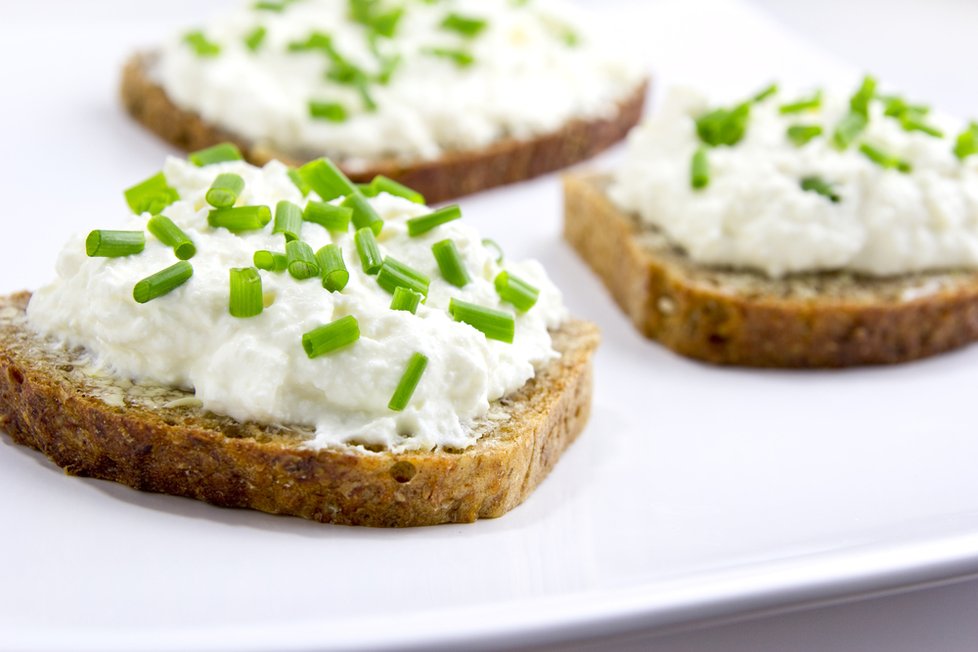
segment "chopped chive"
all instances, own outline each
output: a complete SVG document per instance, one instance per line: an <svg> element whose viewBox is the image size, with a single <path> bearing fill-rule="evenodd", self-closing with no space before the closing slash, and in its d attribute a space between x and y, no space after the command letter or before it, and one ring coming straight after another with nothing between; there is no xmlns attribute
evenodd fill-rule
<svg viewBox="0 0 978 652"><path fill-rule="evenodd" d="M375 15L370 23L374 33L391 39L395 34L401 18L404 12L404 7L399 7L385 13Z"/></svg>
<svg viewBox="0 0 978 652"><path fill-rule="evenodd" d="M372 198L377 196L377 193L374 188L371 184L358 183L357 186L359 192L366 197Z"/></svg>
<svg viewBox="0 0 978 652"><path fill-rule="evenodd" d="M240 175L232 173L223 173L218 175L206 193L205 200L212 206L216 208L229 208L234 205L244 188L245 184L243 179Z"/></svg>
<svg viewBox="0 0 978 652"><path fill-rule="evenodd" d="M869 116L869 105L876 95L877 80L873 77L868 75L863 78L860 87L850 100L850 108L852 112L862 116L868 120Z"/></svg>
<svg viewBox="0 0 978 652"><path fill-rule="evenodd" d="M453 240L447 239L435 243L432 247L432 251L443 277L453 285L460 288L465 286L472 280Z"/></svg>
<svg viewBox="0 0 978 652"><path fill-rule="evenodd" d="M313 32L303 41L294 41L288 44L287 48L289 52L305 52L315 50L321 50L328 53L333 49L332 39L329 35L318 32Z"/></svg>
<svg viewBox="0 0 978 652"><path fill-rule="evenodd" d="M316 192L322 201L330 201L338 197L352 194L356 191L356 187L336 165L328 159L322 158L306 164L299 168L299 174L309 187Z"/></svg>
<svg viewBox="0 0 978 652"><path fill-rule="evenodd" d="M401 286L399 286L394 289L393 298L390 307L393 310L406 311L415 314L418 306L425 296L411 289Z"/></svg>
<svg viewBox="0 0 978 652"><path fill-rule="evenodd" d="M386 12L377 12L378 4L373 0L349 0L350 16L353 20L367 27L373 34L390 38L394 36L400 20L404 12L404 7L399 7Z"/></svg>
<svg viewBox="0 0 978 652"><path fill-rule="evenodd" d="M711 146L734 146L742 140L746 131L750 116L751 103L744 102L731 109L716 109L702 116L696 120L697 132L701 141L705 144Z"/></svg>
<svg viewBox="0 0 978 652"><path fill-rule="evenodd" d="M865 128L868 122L866 117L859 113L850 111L838 122L833 133L833 143L839 149L847 149Z"/></svg>
<svg viewBox="0 0 978 652"><path fill-rule="evenodd" d="M402 376L388 404L388 408L393 411L403 411L407 406L410 401L425 370L428 363L428 359L425 355L415 352L408 361L407 367Z"/></svg>
<svg viewBox="0 0 978 652"><path fill-rule="evenodd" d="M430 47L422 49L422 53L441 58L447 59L453 62L457 66L461 68L469 67L475 63L475 57L470 53L462 50L438 47Z"/></svg>
<svg viewBox="0 0 978 652"><path fill-rule="evenodd" d="M456 220L462 217L462 213L459 205L452 205L437 210L429 214L407 220L408 234L412 237L416 237L424 234L443 224Z"/></svg>
<svg viewBox="0 0 978 652"><path fill-rule="evenodd" d="M308 195L311 189L309 185L302 176L299 171L293 168L294 169L289 169L288 174L289 178L304 197Z"/></svg>
<svg viewBox="0 0 978 652"><path fill-rule="evenodd" d="M147 229L161 242L165 245L173 248L175 255L182 260L188 260L196 254L196 248L192 240L169 218L163 215L154 215L147 223Z"/></svg>
<svg viewBox="0 0 978 652"><path fill-rule="evenodd" d="M157 214L180 198L178 192L169 185L163 171L123 191L125 198L132 211L137 215L147 213Z"/></svg>
<svg viewBox="0 0 978 652"><path fill-rule="evenodd" d="M254 317L261 314L263 310L263 297L262 282L258 270L252 267L230 269L230 281L229 312L233 317L242 318Z"/></svg>
<svg viewBox="0 0 978 652"><path fill-rule="evenodd" d="M504 253L502 247L495 241L485 237L481 242L484 247L493 250L495 257L494 259L496 263L501 263L504 259Z"/></svg>
<svg viewBox="0 0 978 652"><path fill-rule="evenodd" d="M369 185L370 192L376 195L382 192L403 198L418 204L425 204L425 199L422 194L400 183L382 175L375 176Z"/></svg>
<svg viewBox="0 0 978 652"><path fill-rule="evenodd" d="M902 98L893 96L879 98L884 101L884 115L889 117L900 118L911 115L922 118L930 112L930 106L909 103Z"/></svg>
<svg viewBox="0 0 978 652"><path fill-rule="evenodd" d="M778 91L778 85L775 83L773 83L768 86L753 96L752 101L755 103L760 103L776 94Z"/></svg>
<svg viewBox="0 0 978 652"><path fill-rule="evenodd" d="M210 58L218 56L221 51L220 45L209 40L203 32L198 30L187 33L183 38L183 42L192 48L197 56L203 58Z"/></svg>
<svg viewBox="0 0 978 652"><path fill-rule="evenodd" d="M354 192L346 197L341 203L342 207L352 210L352 220L355 229L359 229L369 227L373 231L375 235L379 235L383 227L384 222L363 195L358 192Z"/></svg>
<svg viewBox="0 0 978 652"><path fill-rule="evenodd" d="M895 169L903 173L908 173L912 171L912 167L910 163L876 148L866 143L862 143L858 150L871 160L885 169Z"/></svg>
<svg viewBox="0 0 978 652"><path fill-rule="evenodd" d="M245 231L263 229L271 220L271 209L267 206L261 205L259 206L247 206L212 209L208 215L208 224L214 228L224 228L235 233Z"/></svg>
<svg viewBox="0 0 978 652"><path fill-rule="evenodd" d="M406 287L427 296L430 283L429 277L390 257L386 257L377 275L377 284L392 295L397 287Z"/></svg>
<svg viewBox="0 0 978 652"><path fill-rule="evenodd" d="M86 238L86 254L90 257L124 257L140 253L145 249L145 234L141 231L92 230Z"/></svg>
<svg viewBox="0 0 978 652"><path fill-rule="evenodd" d="M779 107L779 113L785 115L817 110L822 107L822 90L817 90L811 97L795 101L795 102L784 104Z"/></svg>
<svg viewBox="0 0 978 652"><path fill-rule="evenodd" d="M188 158L191 163L198 167L202 167L213 164L232 161L243 160L243 156L237 146L231 143L226 142L208 148L191 153Z"/></svg>
<svg viewBox="0 0 978 652"><path fill-rule="evenodd" d="M342 256L342 251L337 244L328 244L317 251L315 257L320 271L323 287L331 292L338 292L345 288L349 280L349 274Z"/></svg>
<svg viewBox="0 0 978 652"><path fill-rule="evenodd" d="M915 114L908 113L900 118L901 125L904 130L910 132L916 131L921 132L936 138L944 138L944 133L940 129L928 124Z"/></svg>
<svg viewBox="0 0 978 652"><path fill-rule="evenodd" d="M310 245L300 240L294 240L286 243L287 268L290 275L298 280L302 280L318 276L320 272L315 255Z"/></svg>
<svg viewBox="0 0 978 652"><path fill-rule="evenodd" d="M193 276L193 267L188 261L181 261L140 281L133 288L133 298L138 303L143 304L151 300L167 294L183 284Z"/></svg>
<svg viewBox="0 0 978 652"><path fill-rule="evenodd" d="M341 104L333 102L309 101L308 106L309 114L311 118L335 122L345 122L348 118L348 113L345 107Z"/></svg>
<svg viewBox="0 0 978 652"><path fill-rule="evenodd" d="M280 233L284 235L286 242L301 239L301 234L303 219L303 212L296 204L284 200L278 202L276 208L272 233L276 234Z"/></svg>
<svg viewBox="0 0 978 652"><path fill-rule="evenodd" d="M467 38L473 38L477 36L487 28L488 24L486 20L479 18L461 15L456 13L449 13L440 24L441 28L446 30L453 31Z"/></svg>
<svg viewBox="0 0 978 652"><path fill-rule="evenodd" d="M836 193L832 185L819 177L813 176L802 178L800 185L802 190L816 193L825 197L833 203L838 203L842 198Z"/></svg>
<svg viewBox="0 0 978 652"><path fill-rule="evenodd" d="M978 154L978 122L971 122L957 137L953 151L955 155L959 160L963 161L970 156Z"/></svg>
<svg viewBox="0 0 978 652"><path fill-rule="evenodd" d="M318 224L332 232L343 232L347 230L354 213L352 209L345 206L337 206L324 202L308 201L302 215L302 220Z"/></svg>
<svg viewBox="0 0 978 652"><path fill-rule="evenodd" d="M823 128L819 125L792 125L787 128L786 134L789 140L800 148L823 133Z"/></svg>
<svg viewBox="0 0 978 652"><path fill-rule="evenodd" d="M253 4L252 9L259 11L267 11L279 13L283 12L294 0L261 0Z"/></svg>
<svg viewBox="0 0 978 652"><path fill-rule="evenodd" d="M286 254L264 250L254 252L253 261L255 267L262 270L277 272L285 271L288 267L288 259Z"/></svg>
<svg viewBox="0 0 978 652"><path fill-rule="evenodd" d="M355 316L349 315L303 334L302 339L302 345L307 355L311 359L337 350L350 345L357 341L360 336L359 326Z"/></svg>
<svg viewBox="0 0 978 652"><path fill-rule="evenodd" d="M395 72L400 66L402 62L402 57L398 55L393 56L381 57L381 62L379 71L375 78L376 82L382 85L388 85Z"/></svg>
<svg viewBox="0 0 978 652"><path fill-rule="evenodd" d="M377 274L383 265L383 259L373 231L367 226L356 231L354 238L356 247L364 272L369 275Z"/></svg>
<svg viewBox="0 0 978 652"><path fill-rule="evenodd" d="M502 301L512 304L521 312L529 311L536 303L539 297L539 289L515 276L503 271L498 274L494 280L495 289Z"/></svg>
<svg viewBox="0 0 978 652"><path fill-rule="evenodd" d="M482 332L487 338L509 343L513 342L515 334L515 319L511 314L451 298L449 306L449 312L455 321L463 322Z"/></svg>
<svg viewBox="0 0 978 652"><path fill-rule="evenodd" d="M267 29L263 26L258 26L245 37L244 42L246 47L249 51L254 52L258 50L264 41L267 34Z"/></svg>
<svg viewBox="0 0 978 652"><path fill-rule="evenodd" d="M691 176L691 184L694 190L699 190L704 188L709 185L710 177L710 172L707 148L704 146L699 146L695 152L691 160L690 172Z"/></svg>

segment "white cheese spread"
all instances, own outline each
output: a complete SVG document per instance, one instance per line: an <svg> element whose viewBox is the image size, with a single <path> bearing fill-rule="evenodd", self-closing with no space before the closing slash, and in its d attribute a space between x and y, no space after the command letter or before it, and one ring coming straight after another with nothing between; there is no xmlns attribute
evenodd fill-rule
<svg viewBox="0 0 978 652"><path fill-rule="evenodd" d="M331 234L319 224L304 222L301 237L315 250L334 241L341 249L351 279L340 293L325 291L319 278L298 281L287 272L260 271L267 306L259 316L243 319L229 315L229 269L251 266L255 250L285 251L283 234L271 234L272 226L239 234L209 226L205 193L219 173L236 172L246 183L237 205L274 205L284 199L303 207L307 203L278 161L259 169L242 162L226 162L199 168L173 157L164 164L165 178L182 198L162 211L196 243L192 278L172 292L141 305L133 300L134 283L177 262L172 250L147 233L144 252L120 258L87 257L84 233L70 239L59 258L56 281L35 293L28 307L29 322L39 331L90 351L96 362L119 376L193 390L205 409L244 421L315 427L315 435L308 445L318 448L354 443L397 451L468 447L477 441L472 422L486 415L493 401L516 391L534 376L535 369L556 357L548 330L557 327L566 316L561 296L537 262L496 261L496 252L484 246L477 231L462 218L416 237L408 237L406 219L431 212L426 207L383 193L369 201L386 223L377 239L382 251L431 278L428 299L413 313L390 309L391 295L362 270L352 231ZM454 320L447 311L450 297L515 314L515 338L512 344L491 340L471 326ZM347 315L356 316L362 337L342 350L311 359L303 349L302 334ZM500 300L492 280L504 269L540 289L537 305L522 314ZM454 241L472 280L461 290L442 279L431 245L448 237ZM396 413L387 407L412 354L427 355L429 363L406 409ZM144 230L149 215L145 214L106 228Z"/></svg>
<svg viewBox="0 0 978 652"><path fill-rule="evenodd" d="M616 175L609 194L619 206L660 230L698 264L755 269L774 277L797 272L844 270L867 275L882 276L929 270L978 267L978 155L959 159L954 153L956 135L966 126L959 120L931 111L921 121L943 132L943 137L905 128L899 119L885 115L886 102L878 97L869 103L869 123L848 148L840 149L833 144L833 131L850 109L848 94L825 94L820 109L784 114L779 107L812 94L780 92L752 106L744 138L733 146L706 147L710 183L698 190L691 184L691 161L701 142L695 121L714 108L704 95L689 89L673 89L657 114L631 133L626 160ZM820 126L824 133L799 146L786 137L790 125ZM909 165L909 171L883 167L860 150L867 145ZM830 186L839 201L801 188L802 179L818 178Z"/></svg>
<svg viewBox="0 0 978 652"><path fill-rule="evenodd" d="M481 148L504 137L523 138L554 131L573 118L613 117L617 103L635 91L646 75L645 68L594 25L594 18L558 0L454 0L378 3L379 11L404 7L392 38L372 35L370 29L351 19L351 3L343 0L296 0L284 3L281 11L261 10L252 1L200 31L214 56L200 56L181 34L166 43L153 73L174 103L247 140L291 153L327 155L353 170L382 158L435 159L445 152ZM309 102L337 104L347 116L340 122L310 116ZM485 25L472 36L441 26L451 14ZM329 37L333 53L319 46L290 52L290 45L308 41L312 33ZM365 75L363 88L338 69L334 54ZM252 50L245 41L259 29L265 30L259 46ZM380 82L389 63L389 80Z"/></svg>

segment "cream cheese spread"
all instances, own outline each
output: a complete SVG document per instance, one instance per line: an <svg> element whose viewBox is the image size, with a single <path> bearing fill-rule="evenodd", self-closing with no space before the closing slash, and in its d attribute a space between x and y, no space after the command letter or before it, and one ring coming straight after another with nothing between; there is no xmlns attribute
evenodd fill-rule
<svg viewBox="0 0 978 652"><path fill-rule="evenodd" d="M825 93L818 109L783 112L781 107L813 94L780 92L751 104L744 138L734 145L703 148L709 176L708 186L697 189L691 184L691 161L702 144L696 121L716 107L701 93L680 87L669 94L659 112L630 134L626 160L615 176L609 195L622 209L638 214L643 221L660 229L695 262L709 265L756 269L774 278L797 272L844 270L874 276L978 266L978 156L956 156L956 137L967 126L957 119L931 111L913 114L931 133L909 128L890 110L892 98L876 94L868 105L868 123L847 148L837 146L833 133L852 110L849 94ZM786 135L791 126L820 127L822 135L797 143ZM816 179L829 187L835 198L802 188L804 179ZM888 167L866 153L882 153L890 159Z"/></svg>
<svg viewBox="0 0 978 652"><path fill-rule="evenodd" d="M161 212L194 240L193 277L174 291L141 305L133 300L134 283L176 262L174 251L147 233L144 252L119 258L87 257L84 233L71 238L59 256L56 281L34 293L27 314L34 329L90 351L96 363L119 376L193 390L205 409L237 419L315 428L315 436L307 445L317 448L354 444L404 451L469 447L479 437L471 425L490 410L490 403L522 387L540 366L557 357L548 329L557 328L566 315L561 296L537 262L497 261L497 253L483 245L477 230L463 219L450 222L414 238L407 234L406 220L431 212L427 207L384 193L368 200L385 222L378 239L380 250L431 278L428 296L415 313L391 309L391 295L362 270L352 231L332 234L317 223L303 223L301 238L315 250L331 242L340 246L351 278L342 292L327 292L318 277L299 281L286 272L260 272L267 307L256 317L241 319L229 315L229 269L251 267L255 250L283 251L284 235L271 233L273 227L238 233L209 226L205 194L219 173L237 173L246 183L237 205L274 205L282 199L303 206L317 195L304 199L282 164L273 161L261 169L237 160L199 167L172 157L163 167L166 180L181 197ZM489 339L469 324L454 321L447 311L451 297L515 315L515 336L512 344ZM349 314L357 317L361 338L342 350L311 359L303 349L302 334ZM503 269L540 289L537 305L522 313L500 300L492 281ZM472 279L463 289L443 280L431 246L450 237ZM426 355L429 363L406 409L396 413L387 405L413 353ZM144 230L149 214L142 214L110 228Z"/></svg>
<svg viewBox="0 0 978 652"><path fill-rule="evenodd" d="M579 9L556 0L459 0L386 2L372 3L379 19L396 14L395 28L390 38L352 19L357 0L287 0L283 2L248 3L195 33L196 42L180 35L167 42L152 73L175 104L247 140L290 153L327 155L352 170L388 156L412 161L437 158L445 152L481 148L504 137L525 138L557 130L570 119L612 117L619 102L634 92L647 75L642 65ZM326 103L334 120L311 116L310 102ZM451 16L461 20L461 28L444 27ZM281 10L260 9L271 4Z"/></svg>

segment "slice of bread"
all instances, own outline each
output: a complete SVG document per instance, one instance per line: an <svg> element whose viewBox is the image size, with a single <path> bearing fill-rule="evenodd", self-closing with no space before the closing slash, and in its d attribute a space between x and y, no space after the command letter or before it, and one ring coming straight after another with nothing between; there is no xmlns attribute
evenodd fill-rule
<svg viewBox="0 0 978 652"><path fill-rule="evenodd" d="M599 342L597 328L588 322L570 320L554 333L554 347L563 354L517 392L494 404L487 417L473 427L485 432L475 445L465 450L406 453L373 452L354 446L338 449L311 450L301 445L310 434L299 428L243 423L202 411L191 393L153 384L136 384L94 371L82 350L66 350L40 337L28 327L25 313L29 292L0 299L0 425L16 442L39 450L70 474L112 480L141 490L191 497L224 507L244 507L338 524L395 527L429 525L498 517L522 502L542 480L581 431L589 416L592 381L591 357Z"/></svg>
<svg viewBox="0 0 978 652"><path fill-rule="evenodd" d="M610 176L593 174L565 177L565 237L608 287L617 302L643 334L686 356L717 364L765 367L838 367L905 362L953 349L978 340L978 273L965 271L908 274L891 278L868 278L845 273L798 274L777 281L753 272L705 267L694 263L656 229L619 210L607 196Z"/></svg>
<svg viewBox="0 0 978 652"><path fill-rule="evenodd" d="M481 150L450 152L435 160L410 163L394 159L378 161L367 170L344 170L354 182L367 182L380 173L423 193L428 203L435 203L498 186L528 179L563 168L593 156L621 140L641 117L648 88L645 82L620 104L616 115L611 119L578 120L570 122L557 131L527 140L505 139ZM317 152L306 155L277 151L245 140L203 120L197 114L178 108L148 73L157 54L136 54L124 67L121 83L121 96L126 109L137 121L169 143L190 152L224 142L234 142L251 163L262 165L273 158L294 166L330 153Z"/></svg>

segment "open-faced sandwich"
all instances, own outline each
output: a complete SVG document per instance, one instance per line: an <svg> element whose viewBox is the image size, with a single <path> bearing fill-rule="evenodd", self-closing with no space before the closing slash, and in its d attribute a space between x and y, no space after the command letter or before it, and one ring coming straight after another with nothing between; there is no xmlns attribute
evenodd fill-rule
<svg viewBox="0 0 978 652"><path fill-rule="evenodd" d="M673 90L657 115L631 133L627 159L616 173L567 177L565 236L604 281L620 305L644 334L687 356L722 364L786 367L830 367L901 362L946 351L978 339L978 128L897 96L879 92L874 78L866 78L854 93L816 90L803 94L783 93L772 87L746 101L718 108L694 90Z"/></svg>
<svg viewBox="0 0 978 652"><path fill-rule="evenodd" d="M252 2L202 28L180 33L156 50L136 55L123 70L122 96L127 109L138 121L170 142L190 151L231 139L252 163L261 164L273 158L295 164L328 155L355 181L368 181L379 173L418 189L432 202L539 175L587 158L623 138L641 115L647 84L645 68L576 8L557 0L281 0Z"/></svg>
<svg viewBox="0 0 978 652"><path fill-rule="evenodd" d="M139 489L192 497L223 506L243 507L337 523L383 526L423 525L499 516L523 501L582 429L590 411L591 355L599 340L594 326L567 318L560 294L538 263L504 259L498 247L462 220L457 205L431 211L420 194L382 177L360 189L324 158L293 171L275 160L260 169L240 160L233 146L219 146L183 159L169 158L161 172L126 191L130 217L105 216L98 229L72 238L59 257L56 280L31 295L24 293L0 300L0 425L16 442L37 448L70 473L118 481Z"/></svg>

